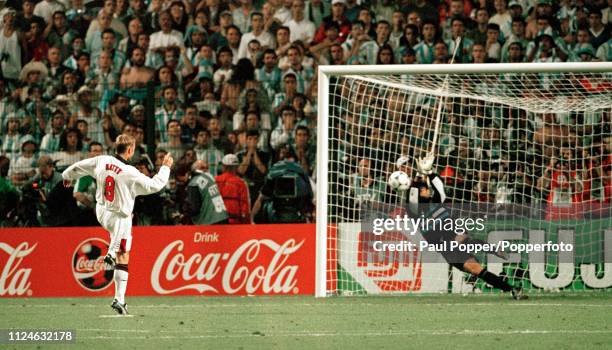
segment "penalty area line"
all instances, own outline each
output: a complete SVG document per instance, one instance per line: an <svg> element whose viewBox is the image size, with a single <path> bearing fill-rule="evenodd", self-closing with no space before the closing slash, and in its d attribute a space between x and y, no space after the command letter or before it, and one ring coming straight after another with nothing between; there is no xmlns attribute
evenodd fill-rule
<svg viewBox="0 0 612 350"><path fill-rule="evenodd" d="M312 337L316 338L323 337L364 337L415 336L419 335L430 336L455 336L462 335L471 336L479 334L496 335L566 335L593 334L611 334L612 330L532 330L528 329L522 330L497 330L466 329L462 330L452 330L448 331L434 330L421 330L378 332L336 332L314 331L310 332L306 331L300 332L274 332L266 333L265 331L254 333L232 334L190 334L164 335L140 336L131 334L119 335L111 335L107 336L103 335L80 337L80 339L135 339L158 340L191 339L217 339L240 338L267 337L273 338L280 337Z"/></svg>
<svg viewBox="0 0 612 350"><path fill-rule="evenodd" d="M171 309L214 308L238 308L261 307L265 308L293 306L297 307L301 306L306 307L354 307L355 305L364 306L380 306L391 305L391 303L377 303L365 302L355 299L355 303L293 303L235 303L213 304L206 303L186 304L173 305L169 304L132 304L132 308L153 309ZM432 306L438 306L469 307L480 306L489 307L493 306L510 307L577 307L608 308L612 307L612 303L606 304L580 303L562 303L540 302L533 300L518 302L507 299L500 299L500 303L490 302L474 302L466 301L454 303L444 302L424 303L420 302L416 303L409 302L405 303L395 303L394 307ZM0 303L1 308L62 308L66 305L58 304L33 304L29 305L15 304L3 305ZM79 304L74 306L75 308L97 308L106 307L105 305L91 304Z"/></svg>

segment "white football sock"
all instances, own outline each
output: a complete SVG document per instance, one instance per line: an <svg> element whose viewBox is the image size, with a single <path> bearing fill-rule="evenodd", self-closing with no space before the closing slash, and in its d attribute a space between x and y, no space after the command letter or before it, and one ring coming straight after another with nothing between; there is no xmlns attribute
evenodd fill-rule
<svg viewBox="0 0 612 350"><path fill-rule="evenodd" d="M114 275L115 289L115 298L119 303L124 304L125 302L125 294L127 286L128 278L128 272L120 269L115 269Z"/></svg>

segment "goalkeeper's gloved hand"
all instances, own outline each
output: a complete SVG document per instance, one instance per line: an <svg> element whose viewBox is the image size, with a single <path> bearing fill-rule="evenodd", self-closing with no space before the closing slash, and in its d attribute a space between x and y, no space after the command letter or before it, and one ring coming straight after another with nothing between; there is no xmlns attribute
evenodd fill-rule
<svg viewBox="0 0 612 350"><path fill-rule="evenodd" d="M429 153L423 158L419 158L417 164L417 169L420 174L424 175L428 175L432 173L433 171L433 164L435 160L433 153Z"/></svg>

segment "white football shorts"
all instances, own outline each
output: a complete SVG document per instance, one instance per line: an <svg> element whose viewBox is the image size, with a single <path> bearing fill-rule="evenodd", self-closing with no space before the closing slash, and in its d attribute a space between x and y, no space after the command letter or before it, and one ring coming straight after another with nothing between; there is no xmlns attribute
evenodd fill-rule
<svg viewBox="0 0 612 350"><path fill-rule="evenodd" d="M96 209L96 214L98 221L104 229L108 231L111 237L111 241L109 247L109 251L118 252L130 252L132 241L132 217L124 217L114 212L109 211L97 204Z"/></svg>

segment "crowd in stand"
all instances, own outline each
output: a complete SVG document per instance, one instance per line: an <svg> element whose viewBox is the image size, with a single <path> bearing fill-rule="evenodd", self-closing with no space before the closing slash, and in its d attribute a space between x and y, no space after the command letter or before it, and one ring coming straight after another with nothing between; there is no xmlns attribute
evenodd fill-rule
<svg viewBox="0 0 612 350"><path fill-rule="evenodd" d="M313 190L315 162L317 87L316 73L318 65L373 64L447 64L457 44L456 37L461 37L455 63L612 61L612 0L520 0L516 1L496 0L233 0L229 1L211 0L1 0L0 7L0 226L94 225L95 183L84 180L72 192L61 187L60 171L77 160L104 153L112 154L116 136L126 132L137 139L136 165L146 175L154 174L167 151L178 161L169 186L161 193L138 200L135 212L138 224L289 222L313 221ZM205 172L216 181L224 203L212 203L228 212L224 218L204 219L197 213L211 203L201 203L200 208L185 207L190 179ZM154 128L156 149L147 149L145 135ZM145 106L153 98L155 106L154 118L147 117Z"/></svg>

